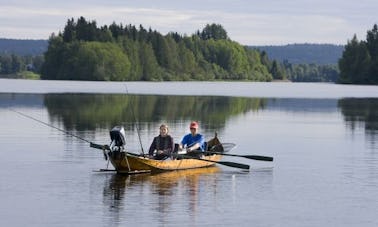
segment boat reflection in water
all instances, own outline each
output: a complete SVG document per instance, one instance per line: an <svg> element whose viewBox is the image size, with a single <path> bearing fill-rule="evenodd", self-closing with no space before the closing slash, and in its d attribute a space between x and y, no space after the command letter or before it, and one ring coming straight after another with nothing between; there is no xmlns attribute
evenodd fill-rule
<svg viewBox="0 0 378 227"><path fill-rule="evenodd" d="M166 223L168 218L173 219L168 215L170 211L175 210L176 214L178 209L182 211L182 215L194 216L198 209L198 194L200 190L200 184L212 185L215 193L217 180L217 175L220 171L220 167L215 166L211 167L174 171L165 172L154 174L125 175L119 174L114 174L105 181L103 192L104 202L109 208L110 213L115 219L130 218L135 218L135 212L150 215L156 216L160 223ZM137 207L131 207L126 204L141 204ZM138 216L143 221L139 213ZM133 219L132 223L136 223Z"/></svg>

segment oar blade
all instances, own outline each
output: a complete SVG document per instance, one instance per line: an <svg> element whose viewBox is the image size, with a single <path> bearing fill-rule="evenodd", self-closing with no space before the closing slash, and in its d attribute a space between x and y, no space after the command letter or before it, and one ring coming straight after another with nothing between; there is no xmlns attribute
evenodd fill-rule
<svg viewBox="0 0 378 227"><path fill-rule="evenodd" d="M249 170L250 166L245 164L232 162L224 161L217 161L205 159L200 158L187 155L179 154L178 157L186 159L194 159L203 161L208 162L210 162L227 166L237 168Z"/></svg>
<svg viewBox="0 0 378 227"><path fill-rule="evenodd" d="M224 161L219 161L215 163L220 164L227 166L237 168L249 170L250 168L250 166L245 164L232 162Z"/></svg>
<svg viewBox="0 0 378 227"><path fill-rule="evenodd" d="M241 155L241 157L242 157L255 160L264 161L273 161L273 157L264 156L252 155Z"/></svg>

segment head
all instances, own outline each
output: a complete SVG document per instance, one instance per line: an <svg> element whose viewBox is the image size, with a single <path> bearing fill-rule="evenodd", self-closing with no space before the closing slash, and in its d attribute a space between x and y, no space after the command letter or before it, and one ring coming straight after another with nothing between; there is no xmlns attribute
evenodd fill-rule
<svg viewBox="0 0 378 227"><path fill-rule="evenodd" d="M163 136L167 136L169 131L168 126L166 124L162 124L160 127L160 135Z"/></svg>
<svg viewBox="0 0 378 227"><path fill-rule="evenodd" d="M189 126L191 134L195 135L196 133L197 135L198 129L199 127L198 122L194 121L190 123L190 128Z"/></svg>

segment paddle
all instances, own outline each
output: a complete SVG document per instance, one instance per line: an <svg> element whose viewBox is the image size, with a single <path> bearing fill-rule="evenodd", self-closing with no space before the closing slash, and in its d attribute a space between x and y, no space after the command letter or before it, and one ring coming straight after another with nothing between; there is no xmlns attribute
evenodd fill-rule
<svg viewBox="0 0 378 227"><path fill-rule="evenodd" d="M248 165L243 164L239 163L224 161L215 161L211 160L203 159L200 158L187 155L181 155L183 154L177 156L182 158L189 159L194 159L203 161L208 162L210 162L227 166L237 168L249 170L250 166Z"/></svg>
<svg viewBox="0 0 378 227"><path fill-rule="evenodd" d="M215 154L227 156L241 157L255 160L264 161L273 161L273 157L264 156L252 155L240 155L232 154L228 154L221 152L212 152L210 151L205 153L211 154Z"/></svg>
<svg viewBox="0 0 378 227"><path fill-rule="evenodd" d="M109 150L110 152L110 147L108 145L104 145L96 144L92 142L90 142L90 147L102 150ZM145 157L144 156L139 154L128 152L125 153L135 156L141 156Z"/></svg>

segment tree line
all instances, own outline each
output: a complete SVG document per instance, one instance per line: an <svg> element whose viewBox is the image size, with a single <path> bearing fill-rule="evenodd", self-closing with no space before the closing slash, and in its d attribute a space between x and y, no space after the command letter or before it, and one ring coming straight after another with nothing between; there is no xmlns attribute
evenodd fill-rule
<svg viewBox="0 0 378 227"><path fill-rule="evenodd" d="M344 45L324 44L320 44L304 43L300 44L295 42L294 44L280 45L275 46L271 45L265 46L249 46L252 48L267 52L271 59L274 59L282 62L286 60L293 64L305 64L328 65L337 65L338 61L342 55L344 49Z"/></svg>
<svg viewBox="0 0 378 227"><path fill-rule="evenodd" d="M272 75L273 79L278 80L288 80L294 82L336 82L338 78L339 74L339 70L337 66L332 64L326 65L312 64L314 63L308 64L309 63L294 64L285 59L282 63L276 60L271 61L269 60L265 51L263 51L261 55L263 56L263 61L265 65L269 68L269 71Z"/></svg>
<svg viewBox="0 0 378 227"><path fill-rule="evenodd" d="M344 51L340 60L339 61L340 75L338 81L339 83L348 84L378 84L378 27L376 23L372 29L367 31L366 40L359 41L356 35L353 36L352 40L348 41Z"/></svg>
<svg viewBox="0 0 378 227"><path fill-rule="evenodd" d="M295 82L337 82L339 71L337 62L341 56L344 47L340 45L322 44L289 44L291 45L279 46L249 46L252 48L266 52L273 61L270 66L270 71L275 79L286 79Z"/></svg>
<svg viewBox="0 0 378 227"><path fill-rule="evenodd" d="M41 70L42 79L96 80L115 81L129 81L194 80L238 80L271 81L273 77L269 66L271 62L264 60L264 56L261 52L247 48L231 40L222 26L217 24L207 24L202 31L198 31L189 36L173 32L163 35L155 30L145 28L141 25L137 27L133 25L112 24L98 27L95 21L87 21L83 16L75 21L73 18L68 20L63 31L56 35L52 35L49 40L48 50L44 53L45 61Z"/></svg>
<svg viewBox="0 0 378 227"><path fill-rule="evenodd" d="M26 70L31 71L35 73L39 73L41 68L44 61L43 56L40 55L36 56L32 56L30 55L24 56L13 54L4 54L0 55L0 74L5 75L15 74Z"/></svg>

